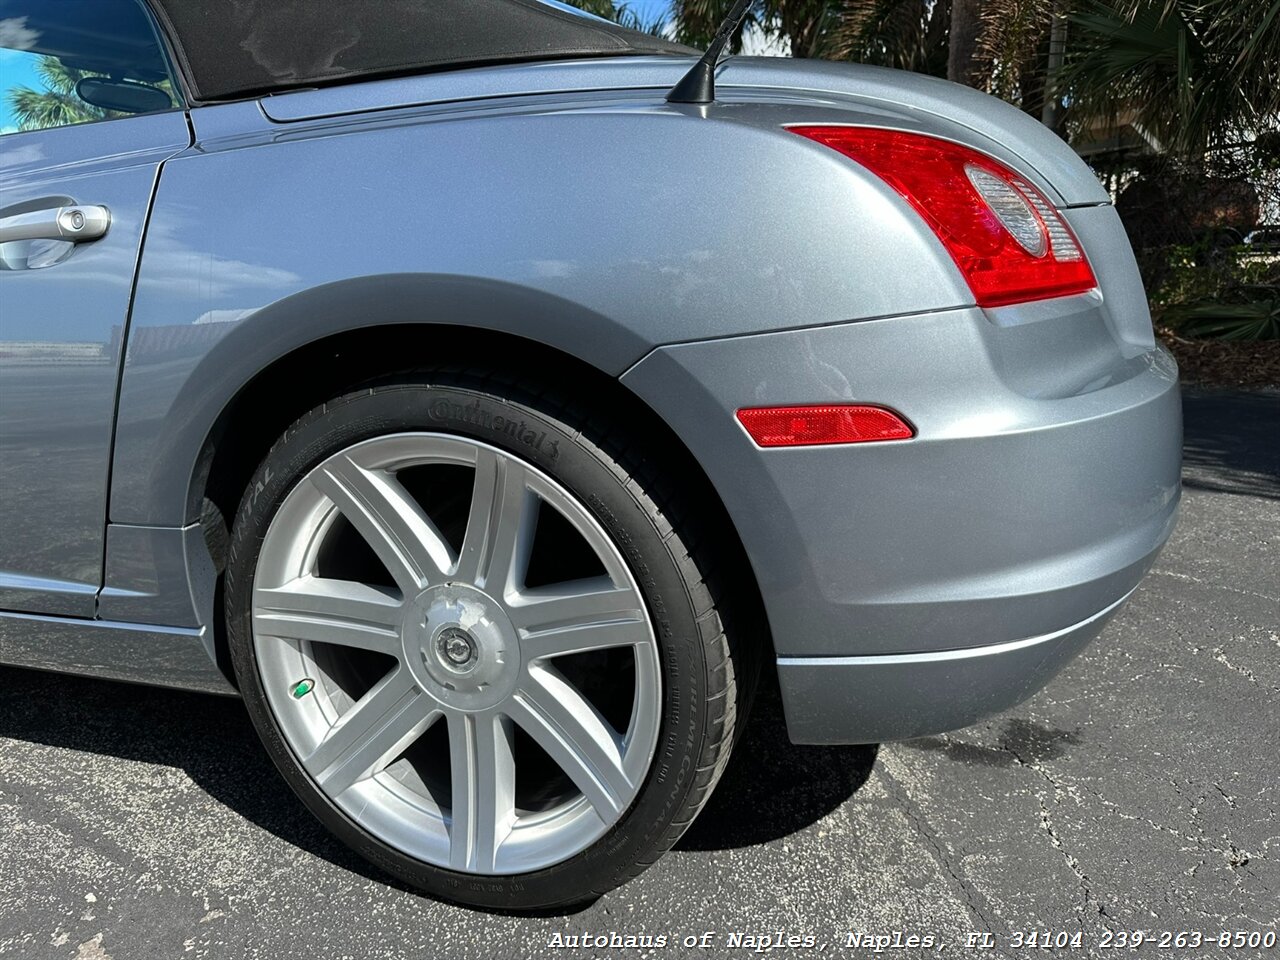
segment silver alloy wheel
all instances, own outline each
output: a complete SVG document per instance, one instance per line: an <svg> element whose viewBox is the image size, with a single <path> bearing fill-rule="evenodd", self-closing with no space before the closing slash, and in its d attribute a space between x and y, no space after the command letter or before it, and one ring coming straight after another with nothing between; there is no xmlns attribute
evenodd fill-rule
<svg viewBox="0 0 1280 960"><path fill-rule="evenodd" d="M400 432L355 444L321 462L288 493L264 537L256 567L252 610L253 642L265 694L285 740L319 789L366 831L403 853L438 866L474 874L514 874L551 866L587 848L621 818L640 790L655 752L663 709L658 650L646 605L621 553L579 500L540 469L498 448L457 436ZM602 576L525 587L540 512L556 510L600 562ZM454 546L398 477L403 470L430 465L463 466L475 471L459 549ZM619 682L630 687L630 720L614 725L560 667L579 655L612 650L631 653ZM394 586L318 576L319 561L341 518L360 535L394 581ZM373 654L388 666L364 689L352 688L343 665ZM433 767L405 756L432 737L438 746ZM542 801L521 808L517 797L539 776L547 785L531 784ZM516 748L521 730L539 749Z"/></svg>

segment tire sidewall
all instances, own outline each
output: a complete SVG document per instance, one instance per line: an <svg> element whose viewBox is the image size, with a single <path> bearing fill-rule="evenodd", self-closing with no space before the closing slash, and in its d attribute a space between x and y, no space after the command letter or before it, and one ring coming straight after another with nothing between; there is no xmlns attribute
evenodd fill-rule
<svg viewBox="0 0 1280 960"><path fill-rule="evenodd" d="M246 705L273 761L309 809L339 838L388 873L439 896L482 907L532 909L580 902L614 887L647 865L673 842L672 824L692 816L687 810L709 732L706 711L711 673L687 573L672 552L665 519L650 498L603 448L586 425L566 422L559 411L533 397L507 397L462 378L434 377L430 380L374 386L332 401L306 415L289 428L269 453L247 488L234 525L227 570L226 619L232 661ZM568 860L533 873L483 877L455 872L408 857L360 828L318 790L286 742L265 697L254 651L250 613L256 560L271 520L288 493L309 471L335 452L372 437L411 431L438 432L484 442L507 451L548 473L586 506L624 556L647 605L660 656L663 706L659 737L647 778L632 806L603 837Z"/></svg>

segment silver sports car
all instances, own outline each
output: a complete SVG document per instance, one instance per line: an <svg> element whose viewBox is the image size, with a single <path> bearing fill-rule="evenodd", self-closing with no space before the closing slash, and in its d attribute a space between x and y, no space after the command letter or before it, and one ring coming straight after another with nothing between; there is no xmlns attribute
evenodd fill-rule
<svg viewBox="0 0 1280 960"><path fill-rule="evenodd" d="M1179 500L1180 405L1175 364L1155 340L1135 261L1107 192L1064 143L1026 114L972 90L925 77L845 64L708 56L537 0L0 0L0 662L239 695L281 774L325 826L386 872L439 896L486 907L539 908L580 902L633 876L675 843L716 787L761 677L778 685L794 743L878 742L960 727L1024 700L1090 641L1131 594L1172 530Z"/></svg>

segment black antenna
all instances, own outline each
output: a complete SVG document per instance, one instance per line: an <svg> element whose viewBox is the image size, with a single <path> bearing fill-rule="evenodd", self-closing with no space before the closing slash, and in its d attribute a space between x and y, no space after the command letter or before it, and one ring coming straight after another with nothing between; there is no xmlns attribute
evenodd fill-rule
<svg viewBox="0 0 1280 960"><path fill-rule="evenodd" d="M672 103L705 104L713 102L715 98L715 69L722 51L749 11L754 0L737 0L725 19L720 25L701 59L680 80L667 95L666 101Z"/></svg>

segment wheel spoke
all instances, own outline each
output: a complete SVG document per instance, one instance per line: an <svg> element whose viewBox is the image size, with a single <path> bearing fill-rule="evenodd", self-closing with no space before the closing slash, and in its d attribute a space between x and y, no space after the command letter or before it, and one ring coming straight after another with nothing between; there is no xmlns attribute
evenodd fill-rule
<svg viewBox="0 0 1280 960"><path fill-rule="evenodd" d="M516 691L509 704L510 714L571 779L602 819L609 821L620 813L634 786L624 769L621 741L594 707L554 668L535 666L528 671L529 680Z"/></svg>
<svg viewBox="0 0 1280 960"><path fill-rule="evenodd" d="M256 588L254 594L254 628L257 635L326 643L396 655L401 647L397 628L402 604L398 598L377 587L359 583L303 576L277 588Z"/></svg>
<svg viewBox="0 0 1280 960"><path fill-rule="evenodd" d="M535 633L584 627L612 622L642 620L645 615L643 603L633 589L616 587L606 576L576 581L519 593L509 599L508 608L513 624L523 632Z"/></svg>
<svg viewBox="0 0 1280 960"><path fill-rule="evenodd" d="M318 468L313 475L313 482L359 532L387 567L404 595L409 596L431 583L441 582L455 562L451 549L443 536L399 482L386 472L364 469L341 453Z"/></svg>
<svg viewBox="0 0 1280 960"><path fill-rule="evenodd" d="M596 624L580 627L553 630L527 636L521 640L521 650L526 662L530 662L563 656L620 647L637 647L649 642L649 626L643 621L634 620Z"/></svg>
<svg viewBox="0 0 1280 960"><path fill-rule="evenodd" d="M527 661L624 646L636 646L650 642L650 633L641 600L633 590L614 586L608 578L600 577L524 592L513 598L509 608L514 623L521 631L521 650Z"/></svg>
<svg viewBox="0 0 1280 960"><path fill-rule="evenodd" d="M511 606L514 622L522 626L520 646L526 663L542 659L619 647L639 647L651 642L651 631L638 597L631 590L614 588L608 581L593 580L559 586L553 589L520 595L521 606Z"/></svg>
<svg viewBox="0 0 1280 960"><path fill-rule="evenodd" d="M466 532L454 575L459 579L476 584L498 597L523 583L533 537L536 518L535 497L527 488L524 468L512 458L499 456L489 449L481 447L476 450L476 470Z"/></svg>
<svg viewBox="0 0 1280 960"><path fill-rule="evenodd" d="M437 709L427 706L428 700L415 685L411 675L402 665L377 683L369 693L342 715L303 764L320 786L332 796L336 796L356 782L378 772L393 758L425 731L441 715Z"/></svg>
<svg viewBox="0 0 1280 960"><path fill-rule="evenodd" d="M488 873L494 870L497 851L510 832L515 820L515 771L512 724L508 717L494 714L459 714L448 716L452 790L452 808L449 830L451 867L456 870Z"/></svg>

